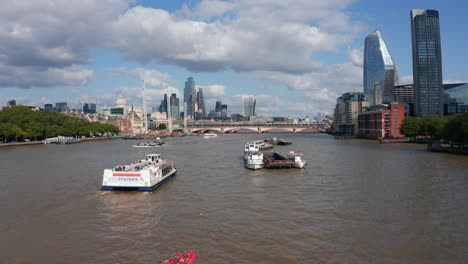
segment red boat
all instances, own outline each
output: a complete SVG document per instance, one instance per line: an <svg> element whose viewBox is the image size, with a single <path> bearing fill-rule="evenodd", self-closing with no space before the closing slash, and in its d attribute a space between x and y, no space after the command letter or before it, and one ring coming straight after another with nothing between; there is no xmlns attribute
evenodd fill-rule
<svg viewBox="0 0 468 264"><path fill-rule="evenodd" d="M177 252L176 255L169 260L161 264L193 264L195 261L196 257L196 253L193 251L188 251L184 254Z"/></svg>

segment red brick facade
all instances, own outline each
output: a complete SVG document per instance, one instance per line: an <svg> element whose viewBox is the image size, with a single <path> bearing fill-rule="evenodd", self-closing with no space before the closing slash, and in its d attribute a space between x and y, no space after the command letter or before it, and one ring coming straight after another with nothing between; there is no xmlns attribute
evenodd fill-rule
<svg viewBox="0 0 468 264"><path fill-rule="evenodd" d="M383 138L397 138L404 137L404 135L400 133L400 128L405 118L405 106L402 104L390 104L389 109L376 111L364 112L359 113L358 120L358 136L366 138L378 139Z"/></svg>

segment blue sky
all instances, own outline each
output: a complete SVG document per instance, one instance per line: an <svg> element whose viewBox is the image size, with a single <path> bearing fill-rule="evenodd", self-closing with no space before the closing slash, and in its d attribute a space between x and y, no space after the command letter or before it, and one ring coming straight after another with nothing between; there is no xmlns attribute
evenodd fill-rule
<svg viewBox="0 0 468 264"><path fill-rule="evenodd" d="M320 1L310 0L272 0L254 1L242 0L158 1L98 0L82 2L36 0L8 2L4 1L0 13L0 96L5 106L7 99L16 99L19 104L40 105L66 100L73 107L79 107L85 102L97 102L99 108L105 105L112 106L121 93L129 104L141 105L141 79L145 79L149 90L149 105L158 105L166 88L181 96L186 78L193 75L197 85L203 88L209 111L218 98L228 105L228 114L241 113L241 99L243 95L254 95L257 99L257 113L269 116L288 116L297 117L312 116L317 112L332 112L337 95L350 91L362 91L362 55L365 36L376 29L381 31L397 66L402 83L412 82L412 64L410 18L410 9L437 9L440 15L444 80L448 82L468 82L468 72L465 66L468 38L464 33L468 20L463 13L468 7L466 1L363 1L341 0Z"/></svg>

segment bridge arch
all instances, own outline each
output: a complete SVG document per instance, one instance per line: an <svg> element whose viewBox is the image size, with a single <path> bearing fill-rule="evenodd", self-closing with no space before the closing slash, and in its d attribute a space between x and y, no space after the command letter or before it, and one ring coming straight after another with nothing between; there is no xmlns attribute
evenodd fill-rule
<svg viewBox="0 0 468 264"><path fill-rule="evenodd" d="M286 127L269 127L265 128L259 128L261 133L266 132L268 132L273 130L277 130L281 131L290 132L294 133L295 131L295 129L294 128Z"/></svg>
<svg viewBox="0 0 468 264"><path fill-rule="evenodd" d="M235 132L239 130L246 130L255 132L259 132L257 127L229 127L231 128L226 128L224 129L224 133Z"/></svg>

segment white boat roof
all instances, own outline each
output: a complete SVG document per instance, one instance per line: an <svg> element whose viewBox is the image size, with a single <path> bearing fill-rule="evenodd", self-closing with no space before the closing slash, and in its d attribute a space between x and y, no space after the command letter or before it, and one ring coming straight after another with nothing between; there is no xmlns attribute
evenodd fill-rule
<svg viewBox="0 0 468 264"><path fill-rule="evenodd" d="M162 155L160 154L147 154L147 157L159 157Z"/></svg>

